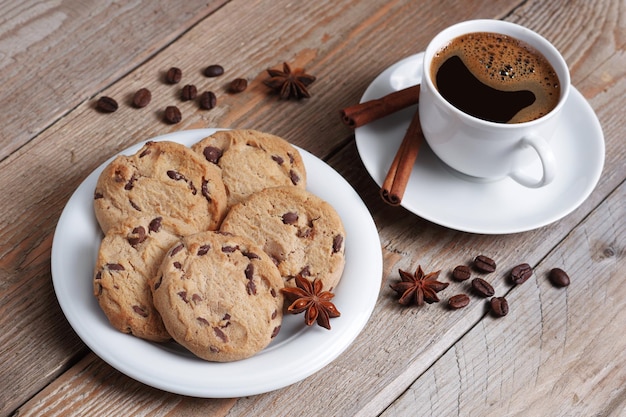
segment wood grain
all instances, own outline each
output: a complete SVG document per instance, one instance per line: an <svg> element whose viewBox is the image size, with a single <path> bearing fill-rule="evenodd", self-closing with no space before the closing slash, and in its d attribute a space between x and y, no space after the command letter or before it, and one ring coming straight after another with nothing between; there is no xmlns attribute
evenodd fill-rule
<svg viewBox="0 0 626 417"><path fill-rule="evenodd" d="M168 1L133 1L123 2L105 1L84 3L78 1L58 0L38 1L29 0L17 2L7 1L0 2L0 80L3 86L0 92L0 110L3 115L3 122L0 126L0 161L47 128L70 111L125 75L136 66L144 62L203 18L222 5L224 0L188 1L174 7Z"/></svg>
<svg viewBox="0 0 626 417"><path fill-rule="evenodd" d="M379 2L338 1L302 2L277 1L189 3L176 9L136 2L91 5L68 1L1 5L0 47L23 32L47 34L12 44L12 62L1 60L10 92L21 81L38 79L36 64L23 65L28 56L54 57L40 69L61 76L68 67L82 74L56 83L46 80L37 111L23 112L31 101L17 101L17 110L4 108L9 126L2 126L0 168L0 316L0 415L155 415L351 415L404 415L420 404L428 415L481 414L483 410L510 413L520 410L526 398L537 411L553 411L541 396L557 399L567 408L594 411L595 404L608 414L624 408L623 342L618 328L626 322L617 271L624 267L624 172L626 117L623 110L626 93L624 0L570 1L440 1L418 6L410 0ZM382 290L370 322L351 347L327 367L303 381L276 392L246 398L222 400L190 398L162 392L128 378L88 351L66 322L55 299L50 276L50 251L55 224L67 199L86 175L110 156L133 143L171 131L209 126L254 128L278 134L329 162L352 184L371 211L380 234L384 261ZM542 229L514 235L486 236L461 233L438 226L380 201L377 188L360 162L352 134L341 123L337 110L358 101L366 86L385 68L405 56L421 51L435 32L457 21L480 17L504 18L531 27L555 43L569 63L574 83L598 114L605 133L607 154L603 176L591 197L569 216ZM469 307L452 313L442 303L419 309L402 309L388 285L397 279L397 269L441 269L445 281L455 265L468 262L480 252L495 257L503 269L491 277L497 292L510 298L511 314L497 321L486 314L484 300L474 297ZM302 102L280 101L262 85L266 69L284 62L303 67L319 78L311 87L313 98ZM185 81L218 94L218 106L210 111L200 111L195 103L180 103L179 87L163 83L163 71L175 64L183 69ZM541 277L556 263L592 276L599 289L589 298L590 282L579 278L566 290L554 290ZM534 280L513 289L504 277L507 270L522 259L536 268ZM140 87L150 87L154 100L143 110L129 106L130 95ZM175 127L161 123L162 110L169 104L179 104L185 119ZM94 101L103 94L119 99L120 109L111 115L94 111ZM227 81L240 76L249 79L249 89L235 96L224 91ZM225 65L226 76L210 80L201 75L202 68L215 62ZM442 299L464 289L462 284L450 285ZM65 52L70 32L82 40ZM110 53L100 66L94 62L106 52ZM141 43L126 33L141 33ZM506 398L519 391L521 398Z"/></svg>

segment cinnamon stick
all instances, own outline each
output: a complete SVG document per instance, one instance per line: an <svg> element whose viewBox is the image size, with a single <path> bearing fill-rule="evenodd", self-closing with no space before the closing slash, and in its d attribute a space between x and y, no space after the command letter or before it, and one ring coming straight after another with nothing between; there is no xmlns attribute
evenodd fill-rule
<svg viewBox="0 0 626 417"><path fill-rule="evenodd" d="M419 112L417 109L414 115L391 165L380 191L381 196L384 201L392 206L396 206L400 205L409 180L412 169L418 154L423 139L423 135L419 118Z"/></svg>
<svg viewBox="0 0 626 417"><path fill-rule="evenodd" d="M340 113L342 120L346 125L352 128L357 128L410 106L418 103L420 86L419 84L389 94L383 97L354 105L341 110Z"/></svg>

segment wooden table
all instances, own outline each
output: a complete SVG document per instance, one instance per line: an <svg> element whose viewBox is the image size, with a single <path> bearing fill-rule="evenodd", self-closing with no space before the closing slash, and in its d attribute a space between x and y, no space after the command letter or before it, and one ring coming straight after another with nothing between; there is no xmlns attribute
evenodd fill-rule
<svg viewBox="0 0 626 417"><path fill-rule="evenodd" d="M389 416L412 415L624 415L626 411L626 373L625 198L626 1L622 0L383 1L323 0L314 2L218 0L171 3L164 1L95 2L26 0L0 3L0 105L2 116L0 131L0 415L146 415L159 416L264 415ZM256 129L279 134L330 164L354 187L372 214L380 236L384 265L380 293L371 318L355 342L332 363L308 378L278 391L242 398L202 399L162 392L125 376L92 353L71 329L58 304L51 280L50 257L54 230L66 202L83 179L103 161L132 144L169 132L212 126ZM556 45L570 66L573 85L584 95L598 116L605 136L606 156L603 173L593 193L569 215L540 229L505 235L481 235L450 230L380 201L377 187L358 158L354 134L339 121L338 110L355 103L378 74L398 60L423 50L432 36L448 25L472 18L496 18L522 24L542 34ZM454 312L444 307L452 291L441 293L444 303L402 309L389 285L398 279L398 269L441 269L444 282L455 265L469 262L478 254L491 255L503 268L488 278L510 304L510 314L498 319L486 312L484 302L474 296L469 306ZM318 76L307 101L283 101L267 94L265 69L279 67L284 61ZM193 104L180 102L177 89L163 82L163 72L173 65L183 69L186 79L218 93L218 105L211 111L201 111ZM524 285L512 286L506 278L507 269L520 262L529 262L535 273ZM554 266L568 271L573 282L565 289L553 288L546 275ZM128 105L133 92L144 86L154 95L149 107L137 110ZM161 112L169 104L179 104L184 118L177 126L162 123ZM96 112L95 100L104 95L117 98L121 107L113 114ZM223 64L228 73L218 81L210 81L200 73L206 65ZM249 89L237 95L225 93L227 79L246 77Z"/></svg>

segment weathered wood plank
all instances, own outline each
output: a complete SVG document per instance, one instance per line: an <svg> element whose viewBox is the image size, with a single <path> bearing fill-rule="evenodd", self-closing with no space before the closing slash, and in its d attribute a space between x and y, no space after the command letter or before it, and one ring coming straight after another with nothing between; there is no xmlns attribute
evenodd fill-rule
<svg viewBox="0 0 626 417"><path fill-rule="evenodd" d="M225 2L225 0L187 1L173 7L171 3L164 1L155 2L143 1L122 2L106 1L88 3L70 0L30 1L0 1L0 84L0 110L3 122L0 126L0 161L55 122L59 118L145 61Z"/></svg>

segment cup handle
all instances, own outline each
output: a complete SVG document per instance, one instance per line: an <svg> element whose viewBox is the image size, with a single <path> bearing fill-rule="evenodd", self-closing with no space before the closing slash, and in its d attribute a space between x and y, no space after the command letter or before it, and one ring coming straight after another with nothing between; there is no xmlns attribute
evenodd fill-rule
<svg viewBox="0 0 626 417"><path fill-rule="evenodd" d="M550 147L544 139L535 135L528 135L521 139L520 146L523 148L529 146L533 148L540 158L542 167L542 177L538 180L520 170L512 172L510 176L513 180L524 186L531 188L539 188L548 184L553 181L556 173L556 161L553 153Z"/></svg>

